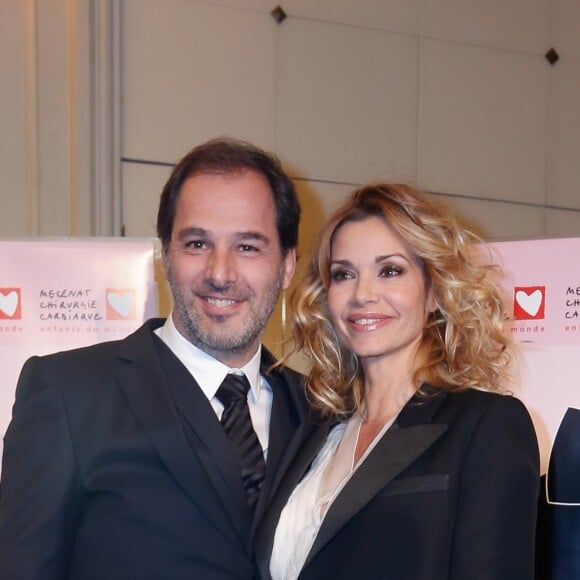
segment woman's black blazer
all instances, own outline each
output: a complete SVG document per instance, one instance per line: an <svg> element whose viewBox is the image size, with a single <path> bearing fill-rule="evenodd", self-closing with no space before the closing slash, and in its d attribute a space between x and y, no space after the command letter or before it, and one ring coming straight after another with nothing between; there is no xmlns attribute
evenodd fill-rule
<svg viewBox="0 0 580 580"><path fill-rule="evenodd" d="M396 421L345 486L328 511L299 580L468 580L529 580L533 578L535 525L539 484L539 454L534 428L524 405L516 398L471 389L458 394L439 391L429 398L414 397L404 408ZM304 446L275 497L268 515L258 530L256 552L262 579L270 579L268 568L275 528L281 511L295 485L301 479L324 440L327 429L321 428Z"/></svg>

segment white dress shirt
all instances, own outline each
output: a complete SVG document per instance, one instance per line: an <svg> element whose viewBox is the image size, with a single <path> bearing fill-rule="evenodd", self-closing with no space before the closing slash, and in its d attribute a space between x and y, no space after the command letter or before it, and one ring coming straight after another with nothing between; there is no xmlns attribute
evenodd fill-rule
<svg viewBox="0 0 580 580"><path fill-rule="evenodd" d="M273 396L271 388L267 381L260 374L261 346L259 346L255 354L249 362L241 368L231 368L198 348L181 335L177 329L170 314L164 324L154 331L157 335L170 349L191 374L210 403L219 421L224 408L222 404L215 395L226 375L231 372L239 374L245 374L250 384L250 389L248 393L248 404L253 427L266 457L269 443L269 429Z"/></svg>

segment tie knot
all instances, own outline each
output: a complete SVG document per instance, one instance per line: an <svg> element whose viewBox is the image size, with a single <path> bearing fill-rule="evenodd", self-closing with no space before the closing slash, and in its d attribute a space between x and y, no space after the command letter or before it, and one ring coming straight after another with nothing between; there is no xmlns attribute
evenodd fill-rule
<svg viewBox="0 0 580 580"><path fill-rule="evenodd" d="M217 391L216 396L224 406L225 406L234 401L242 399L246 399L248 391L250 387L249 381L245 375L241 375L230 373L228 373Z"/></svg>

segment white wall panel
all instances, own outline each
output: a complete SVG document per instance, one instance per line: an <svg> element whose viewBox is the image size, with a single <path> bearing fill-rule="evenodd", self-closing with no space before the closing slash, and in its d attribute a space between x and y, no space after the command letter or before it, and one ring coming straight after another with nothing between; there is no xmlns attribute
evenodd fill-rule
<svg viewBox="0 0 580 580"><path fill-rule="evenodd" d="M354 190L356 186L324 182L315 182L304 180L299 180L295 183L302 210L299 236L300 244L300 262L302 266L306 261L316 240L319 229L331 214L348 196L350 192Z"/></svg>
<svg viewBox="0 0 580 580"><path fill-rule="evenodd" d="M550 0L421 0L420 17L420 31L423 36L461 42L542 54L549 48L549 16Z"/></svg>
<svg viewBox="0 0 580 580"><path fill-rule="evenodd" d="M269 12L277 5L275 0L201 0L188 0L191 2L206 4L210 4L218 6L234 7L249 10L265 12Z"/></svg>
<svg viewBox="0 0 580 580"><path fill-rule="evenodd" d="M311 18L323 21L341 23L357 26L363 26L382 29L393 32L400 32L416 34L418 29L419 0L365 0L361 1L345 0L285 0L279 3L289 15Z"/></svg>
<svg viewBox="0 0 580 580"><path fill-rule="evenodd" d="M122 211L126 237L155 237L157 213L161 191L171 172L171 167L124 162L122 168L123 207Z"/></svg>
<svg viewBox="0 0 580 580"><path fill-rule="evenodd" d="M561 59L551 70L551 92L549 122L550 136L548 154L548 205L580 209L580 62ZM579 36L580 34L580 19L579 21Z"/></svg>
<svg viewBox="0 0 580 580"><path fill-rule="evenodd" d="M546 211L546 218L545 237L549 238L554 237L580 237L580 211L572 211L548 209Z"/></svg>
<svg viewBox="0 0 580 580"><path fill-rule="evenodd" d="M572 58L580 61L580 2L577 0L551 0L551 12L552 33L551 44L563 58Z"/></svg>
<svg viewBox="0 0 580 580"><path fill-rule="evenodd" d="M26 55L25 22L24 2L0 2L0 69L3 81L0 93L0 125L2 132L0 139L0 236L21 235L28 232L28 207L27 164Z"/></svg>
<svg viewBox="0 0 580 580"><path fill-rule="evenodd" d="M432 191L477 197L536 203L545 203L546 173L548 85L549 67L543 58L446 42L422 40L419 124L419 181L421 186Z"/></svg>
<svg viewBox="0 0 580 580"><path fill-rule="evenodd" d="M510 203L471 199L459 197L434 195L458 214L461 222L486 240L504 240L538 238L544 236L544 208Z"/></svg>
<svg viewBox="0 0 580 580"><path fill-rule="evenodd" d="M44 235L56 235L69 231L71 219L70 208L69 172L63 169L69 167L71 150L70 132L71 128L68 75L69 62L67 59L68 37L65 0L58 0L50 5L46 3L38 3L38 18L45 24L38 29L38 49L37 53L39 72L38 130L39 150L39 173L41 180L39 214L39 234ZM45 82L50 78L59 79L60 82Z"/></svg>
<svg viewBox="0 0 580 580"><path fill-rule="evenodd" d="M416 170L418 47L415 38L375 30L344 26L306 20L293 19L280 27L278 139L278 151L282 158L296 168L302 177L343 182L358 182L381 177L414 178Z"/></svg>
<svg viewBox="0 0 580 580"><path fill-rule="evenodd" d="M293 174L314 179L311 185L346 188L375 178L418 181L424 188L456 195L580 209L580 98L580 2L573 0L286 0L279 2L289 17L278 26L269 12L279 3L268 0L26 0L0 3L0 64L3 82L0 98L0 235L117 233L120 209L116 186L121 155L174 163L194 144L220 133L244 137L278 153ZM103 103L108 103L107 115L115 120L116 70L120 57L123 93L121 144L103 116ZM576 213L551 210L561 217L565 233L574 228ZM542 55L553 46L562 57L551 69ZM129 213L133 201L124 201L127 227L138 229ZM558 232L558 220L547 217L547 232ZM119 27L116 22L118 5L123 15ZM419 72L419 45L424 48ZM117 30L123 42L119 56Z"/></svg>
<svg viewBox="0 0 580 580"><path fill-rule="evenodd" d="M90 107L91 63L93 59L90 54L92 26L89 0L29 0L25 2L0 2L1 73L2 79L0 102L1 113L0 156L7 167L0 167L0 205L7 203L0 219L0 235L87 235L91 233L91 130L93 126Z"/></svg>
<svg viewBox="0 0 580 580"><path fill-rule="evenodd" d="M284 0L277 2L273 0L205 0L206 3L270 12L279 5L289 18L294 17L310 18L322 21L377 28L392 31L416 34L418 30L418 22L419 0Z"/></svg>
<svg viewBox="0 0 580 580"><path fill-rule="evenodd" d="M123 4L124 56L123 157L160 160L174 162L193 145L216 135L229 135L247 139L269 148L274 145L275 119L275 46L276 24L269 14L184 0L126 0Z"/></svg>

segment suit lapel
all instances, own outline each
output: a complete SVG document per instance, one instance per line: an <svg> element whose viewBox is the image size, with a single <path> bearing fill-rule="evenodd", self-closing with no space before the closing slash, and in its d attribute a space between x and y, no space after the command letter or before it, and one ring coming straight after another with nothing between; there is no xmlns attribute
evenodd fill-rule
<svg viewBox="0 0 580 580"><path fill-rule="evenodd" d="M298 452L290 453L284 458L283 465L289 464L287 468L280 469L277 475L275 488L277 492L271 494L272 501L259 524L255 540L255 548L258 565L264 578L269 578L269 563L274 539L274 535L280 514L294 488L302 478L325 441L330 429L330 424L318 424L309 422L309 427L306 431L305 437L298 442L294 441L294 445L298 443Z"/></svg>
<svg viewBox="0 0 580 580"><path fill-rule="evenodd" d="M227 484L228 474L221 473L215 463L214 444L218 447L218 453L233 454L226 444L226 438L221 430L209 403L205 397L199 398L195 394L199 389L175 389L172 381L168 380L157 349L167 347L153 335L153 329L163 321L150 321L120 344L120 355L122 364L119 374L120 385L135 415L163 462L186 493L216 526L231 534L231 530L235 528L246 543L249 532L249 513L244 517L237 513L241 506L245 506L245 496L243 502L237 502L228 491ZM181 411L195 436L188 436L177 408ZM207 472L208 477L198 477L201 469ZM205 446L204 441L210 441L211 451Z"/></svg>
<svg viewBox="0 0 580 580"><path fill-rule="evenodd" d="M245 544L250 531L251 518L238 461L231 443L220 424L210 403L192 376L164 343L159 340L157 346L161 353L162 362L173 399L185 424L185 432L190 444L207 475L207 481L217 494L230 520L230 525L236 529Z"/></svg>
<svg viewBox="0 0 580 580"><path fill-rule="evenodd" d="M275 362L274 358L264 347L262 351L261 373L271 386L273 397L269 435L269 445L266 466L266 476L258 504L254 521L254 528L261 519L271 499L291 461L298 451L303 440L307 437L312 424L308 420L309 411L299 382L302 378L291 371L278 369L270 370L270 366Z"/></svg>
<svg viewBox="0 0 580 580"><path fill-rule="evenodd" d="M443 434L447 431L447 425L430 423L434 413L446 396L443 391L436 396L428 399L413 398L402 411L397 420L376 445L362 464L351 477L329 509L306 561L305 566L309 563L343 526L371 501L379 491L410 465Z"/></svg>

